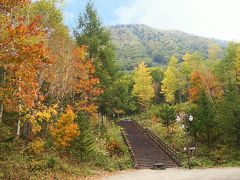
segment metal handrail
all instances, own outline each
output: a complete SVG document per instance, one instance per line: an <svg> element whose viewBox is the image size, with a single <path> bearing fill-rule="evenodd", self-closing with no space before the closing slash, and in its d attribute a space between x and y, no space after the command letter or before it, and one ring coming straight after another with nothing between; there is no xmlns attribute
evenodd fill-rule
<svg viewBox="0 0 240 180"><path fill-rule="evenodd" d="M152 139L159 144L160 144L160 145L167 154L169 154L170 157L176 161L174 162L177 162L180 166L180 162L178 154L176 150L175 150L170 146L163 141L161 139L148 129L145 129L145 130L149 136L151 136Z"/></svg>

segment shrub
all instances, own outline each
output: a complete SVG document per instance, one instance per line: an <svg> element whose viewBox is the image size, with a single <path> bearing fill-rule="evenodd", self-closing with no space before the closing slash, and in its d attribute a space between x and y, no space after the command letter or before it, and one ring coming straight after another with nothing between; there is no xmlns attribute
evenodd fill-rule
<svg viewBox="0 0 240 180"><path fill-rule="evenodd" d="M50 129L50 133L52 136L54 140L55 145L60 148L63 148L67 146L70 146L70 142L71 140L79 135L79 132L78 127L76 123L74 123L76 116L75 114L69 106L68 109L67 108L66 113L62 114L58 121L51 126Z"/></svg>
<svg viewBox="0 0 240 180"><path fill-rule="evenodd" d="M192 167L206 167L204 168L210 167L214 167L214 162L210 159L206 157L200 157L202 158L198 157L192 157L191 159L191 163ZM185 165L183 166L187 167L187 161L185 161L184 163Z"/></svg>
<svg viewBox="0 0 240 180"><path fill-rule="evenodd" d="M224 163L226 158L226 155L228 148L226 145L218 145L216 146L214 151L210 153L210 157L215 163L216 164Z"/></svg>
<svg viewBox="0 0 240 180"><path fill-rule="evenodd" d="M43 152L44 148L44 141L40 138L35 139L33 142L30 143L30 149L33 153L37 154L41 154Z"/></svg>
<svg viewBox="0 0 240 180"><path fill-rule="evenodd" d="M47 168L54 168L55 164L56 166L57 160L55 157L50 157L46 159L46 164Z"/></svg>
<svg viewBox="0 0 240 180"><path fill-rule="evenodd" d="M124 153L122 149L122 144L118 143L120 142L114 141L112 141L108 143L107 146L107 151L109 152L110 156L116 155L119 156L123 154Z"/></svg>
<svg viewBox="0 0 240 180"><path fill-rule="evenodd" d="M0 133L1 131L0 136L0 141L5 141L9 138L10 138L12 134L11 131L10 127L5 124L1 122L0 125Z"/></svg>

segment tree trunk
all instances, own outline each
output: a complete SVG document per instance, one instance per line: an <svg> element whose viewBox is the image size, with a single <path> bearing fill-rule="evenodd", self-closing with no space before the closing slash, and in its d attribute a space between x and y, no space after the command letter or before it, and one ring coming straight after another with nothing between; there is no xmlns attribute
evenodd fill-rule
<svg viewBox="0 0 240 180"><path fill-rule="evenodd" d="M2 122L3 118L3 111L4 107L3 103L1 103L0 112L0 124Z"/></svg>
<svg viewBox="0 0 240 180"><path fill-rule="evenodd" d="M240 148L240 135L238 135L237 138L237 146L239 146Z"/></svg>
<svg viewBox="0 0 240 180"><path fill-rule="evenodd" d="M17 132L17 137L21 136L20 135L21 127L21 118L22 106L21 102L22 103L20 99L19 102L19 106L18 104L19 110L18 108L19 113L18 111L19 115L18 119ZM21 91L21 86L19 85L18 90L19 94ZM21 77L19 77L19 83L20 85L21 79ZM22 68L22 64L20 67L20 71Z"/></svg>
<svg viewBox="0 0 240 180"><path fill-rule="evenodd" d="M208 147L210 150L211 146L211 134L209 130L207 132L207 137Z"/></svg>
<svg viewBox="0 0 240 180"><path fill-rule="evenodd" d="M240 133L238 129L236 129L236 145L239 146L240 146Z"/></svg>
<svg viewBox="0 0 240 180"><path fill-rule="evenodd" d="M194 133L194 137L195 151L195 156L199 155L198 154L198 140L197 133Z"/></svg>
<svg viewBox="0 0 240 180"><path fill-rule="evenodd" d="M179 100L180 105L182 103L182 99L181 92L182 91L178 90Z"/></svg>
<svg viewBox="0 0 240 180"><path fill-rule="evenodd" d="M2 66L1 70L2 72L1 71L2 76L2 80L1 85L4 89L5 87L5 70ZM0 112L0 124L3 120L3 111L4 109L3 100L1 101Z"/></svg>
<svg viewBox="0 0 240 180"><path fill-rule="evenodd" d="M20 136L20 130L21 130L21 122L20 119L18 120L18 125L17 125L17 137L19 137ZM20 117L19 117L20 118Z"/></svg>

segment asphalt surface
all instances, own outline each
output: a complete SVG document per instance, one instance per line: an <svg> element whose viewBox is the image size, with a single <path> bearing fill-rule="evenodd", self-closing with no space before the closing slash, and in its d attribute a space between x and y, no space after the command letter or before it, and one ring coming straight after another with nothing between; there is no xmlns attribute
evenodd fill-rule
<svg viewBox="0 0 240 180"><path fill-rule="evenodd" d="M155 170L146 169L142 170L135 170L131 171L121 172L117 174L106 177L104 177L100 180L240 180L240 168L211 168L209 169L195 169L191 170L183 169L177 169Z"/></svg>

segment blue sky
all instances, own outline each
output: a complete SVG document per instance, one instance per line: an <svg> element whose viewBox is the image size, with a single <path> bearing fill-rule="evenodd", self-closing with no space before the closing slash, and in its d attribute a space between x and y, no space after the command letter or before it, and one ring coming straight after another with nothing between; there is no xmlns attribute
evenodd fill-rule
<svg viewBox="0 0 240 180"><path fill-rule="evenodd" d="M104 25L111 25L117 24L119 23L115 21L118 19L117 11L120 7L125 6L126 6L130 3L135 1L133 0L92 0L96 9L101 20ZM85 6L87 4L88 0L66 0L64 10L65 20L65 24L69 26L71 28L75 27L76 25L79 14L84 12Z"/></svg>
<svg viewBox="0 0 240 180"><path fill-rule="evenodd" d="M102 21L103 25L126 24L135 23L145 24L160 29L175 29L196 35L227 40L231 40L240 41L240 25L239 21L240 15L240 0L92 0ZM76 26L79 13L83 12L86 4L88 0L65 0L64 14L65 16L65 24L69 26L71 29Z"/></svg>

